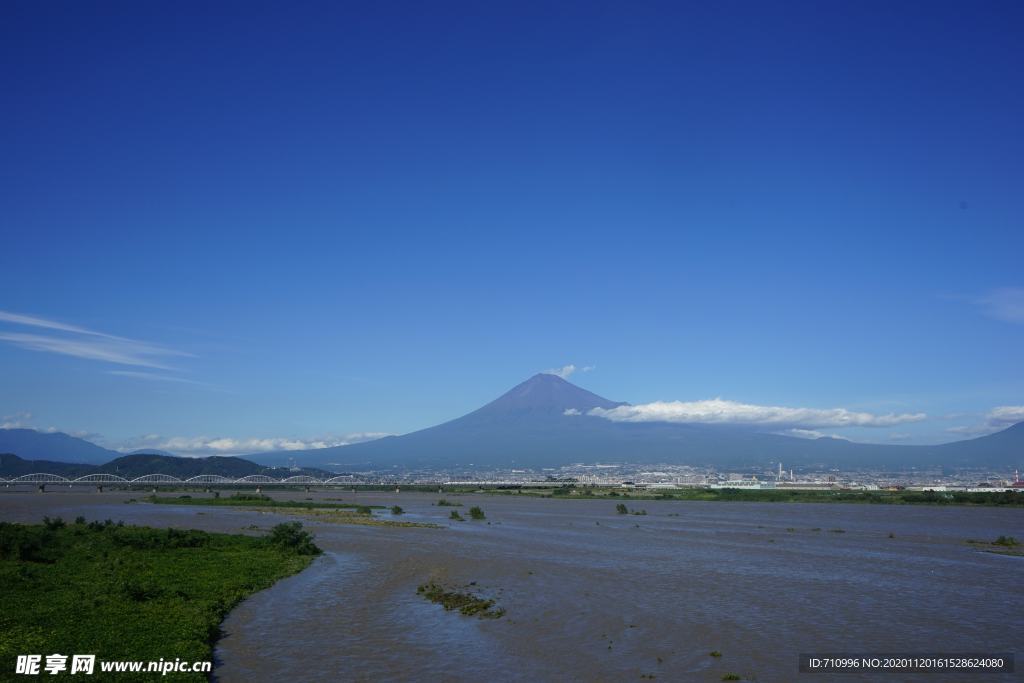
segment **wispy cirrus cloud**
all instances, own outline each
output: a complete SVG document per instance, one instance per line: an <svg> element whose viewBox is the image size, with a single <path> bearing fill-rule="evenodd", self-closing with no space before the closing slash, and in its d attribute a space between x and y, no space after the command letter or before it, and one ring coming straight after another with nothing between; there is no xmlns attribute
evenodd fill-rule
<svg viewBox="0 0 1024 683"><path fill-rule="evenodd" d="M885 427L924 420L928 417L923 413L881 414L853 411L844 408L822 409L755 405L716 398L711 400L658 402L635 405L624 405L609 409L593 408L587 414L618 422L653 422L731 424L810 430L826 427Z"/></svg>
<svg viewBox="0 0 1024 683"><path fill-rule="evenodd" d="M148 381L180 383L202 386L211 386L206 383L177 376L159 374L150 372L126 370L111 370L106 374Z"/></svg>
<svg viewBox="0 0 1024 683"><path fill-rule="evenodd" d="M183 354L140 342L135 342L130 340L113 342L109 340L100 341L63 338L23 333L0 333L0 340L28 350L52 353L124 365L139 366L168 370L173 369L160 357L179 355Z"/></svg>
<svg viewBox="0 0 1024 683"><path fill-rule="evenodd" d="M69 356L120 365L144 367L163 370L173 369L168 363L168 359L176 357L190 357L190 354L147 342L109 334L62 322L0 310L0 322L18 326L24 326L51 331L47 333L0 330L0 341L28 350Z"/></svg>
<svg viewBox="0 0 1024 683"><path fill-rule="evenodd" d="M975 303L980 306L983 312L990 317L1010 323L1024 324L1024 288L1018 287L1003 287L990 290L984 295L975 299Z"/></svg>
<svg viewBox="0 0 1024 683"><path fill-rule="evenodd" d="M19 325L49 329L83 335L94 336L112 339L122 339L122 338L81 327L56 321L33 316L14 313L7 311L0 311L0 321Z"/></svg>

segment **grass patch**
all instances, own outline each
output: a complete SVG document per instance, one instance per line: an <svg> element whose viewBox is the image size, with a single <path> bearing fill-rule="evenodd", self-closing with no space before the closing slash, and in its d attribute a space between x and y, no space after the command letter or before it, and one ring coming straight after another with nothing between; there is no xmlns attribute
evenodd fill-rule
<svg viewBox="0 0 1024 683"><path fill-rule="evenodd" d="M1019 540L1012 536L1001 535L993 541L967 540L967 543L977 547L984 552L1015 556L1024 556L1024 548Z"/></svg>
<svg viewBox="0 0 1024 683"><path fill-rule="evenodd" d="M440 604L447 610L457 610L462 614L468 616L476 616L480 618L500 618L506 613L503 608L493 609L496 602L492 599L484 599L467 592L450 591L432 581L418 587L417 592L425 598L436 604Z"/></svg>
<svg viewBox="0 0 1024 683"><path fill-rule="evenodd" d="M449 507L461 507L462 503L450 501L442 498L437 501L436 506Z"/></svg>
<svg viewBox="0 0 1024 683"><path fill-rule="evenodd" d="M369 526L413 528L443 528L437 524L401 521L377 518L368 513L364 514L357 511L344 510L316 509L307 510L301 509L282 510L280 514L292 516L299 516L323 522L330 523Z"/></svg>
<svg viewBox="0 0 1024 683"><path fill-rule="evenodd" d="M167 497L149 496L146 501L157 504L241 507L254 508L283 508L316 509L320 508L369 510L382 508L385 506L369 506L350 503L330 503L305 500L277 500L264 495L254 494L236 494L229 497L210 497L196 498L186 495L175 497Z"/></svg>
<svg viewBox="0 0 1024 683"><path fill-rule="evenodd" d="M81 518L68 525L57 517L38 525L0 524L0 670L13 672L17 654L83 653L96 654L98 660L212 660L212 645L220 634L219 625L227 613L245 597L305 568L320 551L299 523L280 525L264 537L207 533L203 531L126 526L111 521L87 523ZM177 674L175 680L206 681L204 674Z"/></svg>

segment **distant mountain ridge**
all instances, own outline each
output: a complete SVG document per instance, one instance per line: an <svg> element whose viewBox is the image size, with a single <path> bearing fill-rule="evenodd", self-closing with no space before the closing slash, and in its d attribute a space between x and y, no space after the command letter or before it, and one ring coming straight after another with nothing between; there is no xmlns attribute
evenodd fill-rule
<svg viewBox="0 0 1024 683"><path fill-rule="evenodd" d="M74 463L103 464L123 454L116 451L104 448L83 439L60 432L45 432L22 428L0 429L0 453L12 453L26 459L38 459Z"/></svg>
<svg viewBox="0 0 1024 683"><path fill-rule="evenodd" d="M174 457L178 457L177 454L163 450L151 448L142 448L129 451L124 455L158 455Z"/></svg>

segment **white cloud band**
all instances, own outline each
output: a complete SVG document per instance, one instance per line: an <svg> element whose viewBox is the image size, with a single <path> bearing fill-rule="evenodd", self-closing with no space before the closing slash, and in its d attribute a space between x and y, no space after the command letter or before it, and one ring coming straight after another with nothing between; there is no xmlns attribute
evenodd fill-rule
<svg viewBox="0 0 1024 683"><path fill-rule="evenodd" d="M978 424L952 427L945 430L950 433L968 436L980 436L995 433L1018 423L1024 422L1024 406L999 406L989 411L985 416L984 421Z"/></svg>
<svg viewBox="0 0 1024 683"><path fill-rule="evenodd" d="M305 439L299 438L243 438L221 437L166 437L159 435L148 435L125 441L118 446L118 451L132 451L147 449L169 451L176 454L192 456L219 455L240 455L279 451L291 451L306 450L348 445L381 438L391 434L375 432L359 432L336 436L328 436Z"/></svg>
<svg viewBox="0 0 1024 683"><path fill-rule="evenodd" d="M611 409L593 408L588 414L619 422L658 422L753 425L810 429L821 427L887 427L926 419L925 413L895 414L891 413L882 415L852 411L842 408L829 409L799 408L747 404L719 399L684 402L678 401L619 406Z"/></svg>
<svg viewBox="0 0 1024 683"><path fill-rule="evenodd" d="M573 364L568 364L559 368L554 368L544 371L544 374L549 374L557 376L563 379L566 379L577 371L585 373L590 372L595 369L595 366L590 365L581 367L578 367Z"/></svg>

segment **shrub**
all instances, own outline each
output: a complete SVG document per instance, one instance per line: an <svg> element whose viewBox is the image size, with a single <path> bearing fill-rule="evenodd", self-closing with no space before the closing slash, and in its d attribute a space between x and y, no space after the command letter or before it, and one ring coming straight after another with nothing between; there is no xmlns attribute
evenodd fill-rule
<svg viewBox="0 0 1024 683"><path fill-rule="evenodd" d="M112 520L108 519L102 522L96 520L89 522L87 526L89 530L94 531L102 531L111 527L115 526ZM119 522L118 525L123 525L123 522Z"/></svg>
<svg viewBox="0 0 1024 683"><path fill-rule="evenodd" d="M133 602L144 602L150 600L159 599L165 595L165 591L161 588L151 583L141 581L134 579L126 579L121 586L123 591Z"/></svg>
<svg viewBox="0 0 1024 683"><path fill-rule="evenodd" d="M485 515L480 507L475 506L469 509L469 513L470 517L474 520L482 520L486 519Z"/></svg>
<svg viewBox="0 0 1024 683"><path fill-rule="evenodd" d="M261 494L240 493L236 493L230 497L232 500L245 501L270 501L271 497Z"/></svg>
<svg viewBox="0 0 1024 683"><path fill-rule="evenodd" d="M300 555L319 555L322 551L313 541L313 535L303 529L301 522L280 523L273 527L267 538L268 543L281 549L290 551Z"/></svg>
<svg viewBox="0 0 1024 683"><path fill-rule="evenodd" d="M628 514L628 509L626 505L622 503L620 503L616 505L616 510L618 514Z"/></svg>
<svg viewBox="0 0 1024 683"><path fill-rule="evenodd" d="M459 521L463 521L465 519L461 517L461 516L458 511L454 510L452 510L450 514L450 519Z"/></svg>
<svg viewBox="0 0 1024 683"><path fill-rule="evenodd" d="M60 529L65 527L66 525L64 521L61 517L57 517L52 519L47 516L43 516L43 523L46 529L51 531Z"/></svg>
<svg viewBox="0 0 1024 683"><path fill-rule="evenodd" d="M0 522L0 558L40 563L53 563L56 559L54 554L55 548L47 542L51 540L52 534L47 530Z"/></svg>
<svg viewBox="0 0 1024 683"><path fill-rule="evenodd" d="M1020 542L1014 537L1010 536L1000 535L992 544L1009 547L1020 545Z"/></svg>
<svg viewBox="0 0 1024 683"><path fill-rule="evenodd" d="M390 508L392 514L395 515L400 515L404 513L404 511L400 506L396 505L395 505Z"/></svg>

